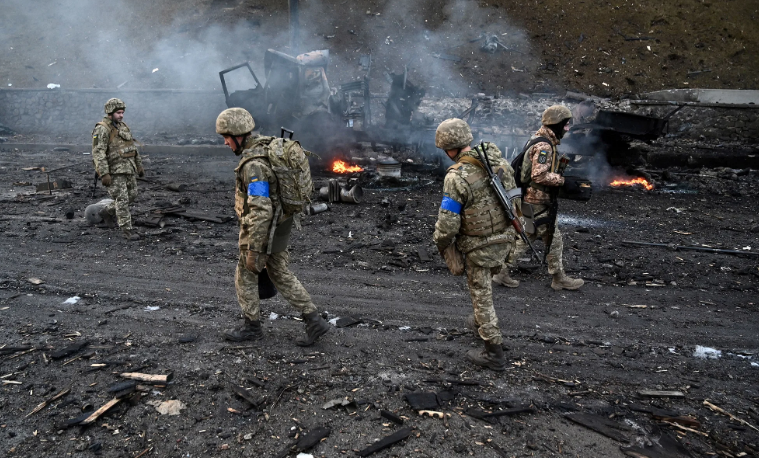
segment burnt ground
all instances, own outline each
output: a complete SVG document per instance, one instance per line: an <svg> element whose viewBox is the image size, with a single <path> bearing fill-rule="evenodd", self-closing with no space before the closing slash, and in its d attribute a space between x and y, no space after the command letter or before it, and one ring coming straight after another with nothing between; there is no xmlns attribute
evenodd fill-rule
<svg viewBox="0 0 759 458"><path fill-rule="evenodd" d="M509 368L501 375L466 364L464 354L479 344L462 322L471 309L464 279L450 276L430 241L443 184L438 177L421 189L397 192L367 191L360 205L333 204L331 211L308 217L291 244L292 267L327 318L354 317L361 323L334 329L315 346L304 349L293 344L304 328L280 296L263 302L266 340L241 346L222 341L220 331L241 321L233 285L238 236L233 220L220 224L166 216L164 228L143 228L144 240L127 244L116 231L88 226L82 215L90 202L88 161L54 175L72 180L75 187L51 195L35 194L27 183L40 183L45 175L21 167L69 165L82 157L76 152L7 152L0 156L0 246L0 347L31 347L0 356L0 448L9 456L275 456L318 425L331 428L331 435L308 452L316 456L347 456L402 428L411 428L409 439L374 456L561 456L624 457L621 447L642 446L645 457L757 456L759 432L705 407L705 399L755 426L759 425L757 258L621 246L623 239L757 250L757 188L753 171L675 171L652 192L607 189L596 193L590 203L561 202L567 271L586 279L586 285L577 292L554 292L543 269L525 261L514 275L523 283L517 290L496 287L494 296L504 335ZM149 182L140 182L140 199L133 213L139 220L150 209L166 202L217 215L232 217L234 156L155 155L145 159ZM89 427L65 427L65 422L107 402L122 371L175 375L170 385L132 394ZM415 392L435 392L447 419L421 417L403 398ZM149 401L181 400L186 406L178 416L162 416ZM602 435L568 420L579 413L611 425ZM482 420L470 408L489 412L524 407L532 411ZM53 360L54 351L85 340L90 345L75 353ZM69 386L72 391L31 416L34 407ZM695 357L697 345L722 351L716 360ZM661 417L690 416L678 421L697 432L687 432L662 422ZM247 388L254 403L248 403L231 392L233 384ZM648 397L643 390L680 391L681 397ZM324 410L326 401L347 398L356 403ZM380 416L381 409L403 417L402 427ZM181 194L165 190L170 181L188 185ZM431 261L421 262L418 250L429 252Z"/></svg>

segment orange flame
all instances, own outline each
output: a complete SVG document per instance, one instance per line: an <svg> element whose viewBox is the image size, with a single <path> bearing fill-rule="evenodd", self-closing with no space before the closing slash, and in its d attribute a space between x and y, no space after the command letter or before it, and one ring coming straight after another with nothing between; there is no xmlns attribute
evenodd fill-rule
<svg viewBox="0 0 759 458"><path fill-rule="evenodd" d="M655 187L645 179L641 177L628 180L617 179L611 182L610 186L614 187L627 186L633 186L637 184L643 186L647 190L651 191Z"/></svg>
<svg viewBox="0 0 759 458"><path fill-rule="evenodd" d="M348 166L345 162L340 160L336 160L333 164L332 171L336 173L348 173L361 172L365 169L359 166Z"/></svg>

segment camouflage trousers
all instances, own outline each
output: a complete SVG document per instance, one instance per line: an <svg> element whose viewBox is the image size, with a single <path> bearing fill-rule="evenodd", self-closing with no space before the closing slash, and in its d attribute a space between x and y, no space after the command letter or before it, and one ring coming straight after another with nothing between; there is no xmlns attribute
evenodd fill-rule
<svg viewBox="0 0 759 458"><path fill-rule="evenodd" d="M317 311L308 293L297 278L288 268L289 255L287 251L273 253L269 256L266 267L269 276L279 293L297 310L302 314L306 314ZM248 270L245 265L247 250L241 249L235 276L235 284L238 301L243 313L249 319L257 322L260 318L260 302L258 290L258 275Z"/></svg>
<svg viewBox="0 0 759 458"><path fill-rule="evenodd" d="M492 292L492 276L500 272L501 268L500 263L505 257L509 244L498 244L476 250L466 255L466 271L467 281L474 312L475 321L478 327L478 333L483 340L493 344L501 344L503 339L494 307Z"/></svg>
<svg viewBox="0 0 759 458"><path fill-rule="evenodd" d="M115 216L121 229L132 230L132 221L129 206L136 199L137 193L137 185L135 175L131 174L113 174L111 184L107 189L110 196L114 202L105 207L107 212Z"/></svg>
<svg viewBox="0 0 759 458"><path fill-rule="evenodd" d="M563 247L562 235L557 225L555 228L553 239L550 248L543 248L549 250L547 258L548 270L549 274L553 275L563 271L563 263L562 259ZM519 257L525 254L529 249L526 243L518 235L516 241L505 260L503 268L514 267ZM538 227L535 234L528 234L528 237L531 242L535 242L539 238L546 244L548 236L548 225L544 224ZM535 215L548 210L548 206L544 205L532 204ZM531 252L526 254L532 256ZM541 216L545 216L544 212Z"/></svg>

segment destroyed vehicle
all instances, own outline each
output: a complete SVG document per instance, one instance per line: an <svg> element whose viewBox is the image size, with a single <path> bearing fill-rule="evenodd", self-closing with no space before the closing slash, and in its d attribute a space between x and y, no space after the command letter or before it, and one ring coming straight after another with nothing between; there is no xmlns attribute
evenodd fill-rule
<svg viewBox="0 0 759 458"><path fill-rule="evenodd" d="M305 53L294 57L272 49L265 52L264 63L265 80L262 84L248 62L223 70L219 74L227 107L240 107L250 111L256 123L256 129L263 135L279 136L283 127L296 132L296 137L310 150L321 153L353 143L354 137L339 115L333 114L330 109L330 88L326 73L329 60L329 50L322 50ZM252 88L230 92L227 82L230 72L246 68L254 80Z"/></svg>

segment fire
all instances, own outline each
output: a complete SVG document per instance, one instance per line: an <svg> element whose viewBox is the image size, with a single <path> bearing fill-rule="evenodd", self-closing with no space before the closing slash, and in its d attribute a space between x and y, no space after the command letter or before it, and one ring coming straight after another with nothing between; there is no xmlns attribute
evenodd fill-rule
<svg viewBox="0 0 759 458"><path fill-rule="evenodd" d="M333 164L332 171L336 173L348 173L361 172L365 169L357 165L353 166L347 165L344 161L336 160Z"/></svg>
<svg viewBox="0 0 759 458"><path fill-rule="evenodd" d="M645 179L640 177L628 180L617 179L611 182L610 186L614 187L627 186L641 185L647 190L651 190L655 187Z"/></svg>

